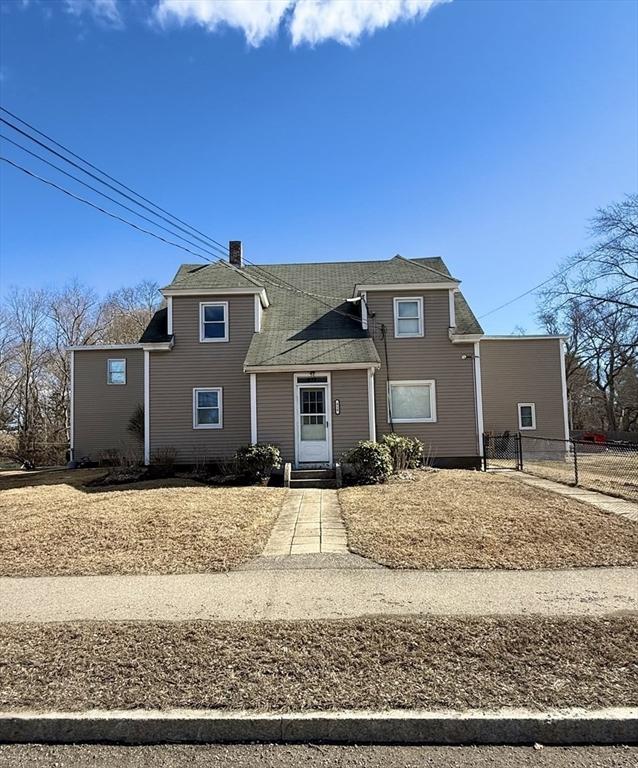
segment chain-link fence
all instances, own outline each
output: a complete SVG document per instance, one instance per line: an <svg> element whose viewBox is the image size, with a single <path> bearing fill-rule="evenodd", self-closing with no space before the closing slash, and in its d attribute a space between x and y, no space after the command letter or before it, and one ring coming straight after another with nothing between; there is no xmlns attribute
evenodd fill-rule
<svg viewBox="0 0 638 768"><path fill-rule="evenodd" d="M638 444L611 442L598 443L571 439L567 440L520 435L522 466L523 471L549 479L606 493L638 502Z"/></svg>
<svg viewBox="0 0 638 768"><path fill-rule="evenodd" d="M499 434L491 434L485 433L483 436L483 457L484 469L488 469L492 470L501 469L520 470L522 466L521 437L519 433L506 432Z"/></svg>

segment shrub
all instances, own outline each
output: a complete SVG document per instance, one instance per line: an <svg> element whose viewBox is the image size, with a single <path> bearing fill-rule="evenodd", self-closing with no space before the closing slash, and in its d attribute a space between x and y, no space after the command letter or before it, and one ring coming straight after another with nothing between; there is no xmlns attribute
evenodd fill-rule
<svg viewBox="0 0 638 768"><path fill-rule="evenodd" d="M127 428L128 431L140 445L144 445L145 431L145 417L143 405L138 405L131 416L128 423Z"/></svg>
<svg viewBox="0 0 638 768"><path fill-rule="evenodd" d="M422 464L424 447L422 442L416 438L391 433L383 436L380 442L388 448L392 457L393 469L395 473L405 470L418 468Z"/></svg>
<svg viewBox="0 0 638 768"><path fill-rule="evenodd" d="M385 445L371 441L360 441L354 448L346 454L345 459L352 466L357 481L362 484L373 484L386 482L392 471L392 458L389 448Z"/></svg>
<svg viewBox="0 0 638 768"><path fill-rule="evenodd" d="M121 465L121 451L117 448L106 448L97 452L97 462L100 467L113 467Z"/></svg>
<svg viewBox="0 0 638 768"><path fill-rule="evenodd" d="M173 475L176 458L176 450L171 446L167 446L156 449L151 456L151 463L150 472L153 477L169 477Z"/></svg>
<svg viewBox="0 0 638 768"><path fill-rule="evenodd" d="M278 469L281 465L281 456L279 448L273 445L267 444L257 444L240 447L237 451L234 458L238 474L247 481L256 482L268 478L273 469Z"/></svg>

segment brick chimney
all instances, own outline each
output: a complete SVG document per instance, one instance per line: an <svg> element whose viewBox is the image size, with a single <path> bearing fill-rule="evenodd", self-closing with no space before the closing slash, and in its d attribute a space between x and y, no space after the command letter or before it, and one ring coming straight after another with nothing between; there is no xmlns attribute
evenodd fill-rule
<svg viewBox="0 0 638 768"><path fill-rule="evenodd" d="M243 268L243 257L242 242L237 240L238 241L229 241L229 260L230 264L238 268Z"/></svg>

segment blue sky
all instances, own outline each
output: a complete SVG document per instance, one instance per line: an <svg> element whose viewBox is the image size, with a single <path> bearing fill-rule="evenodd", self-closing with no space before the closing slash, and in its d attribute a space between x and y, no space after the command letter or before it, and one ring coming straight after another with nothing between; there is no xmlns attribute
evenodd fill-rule
<svg viewBox="0 0 638 768"><path fill-rule="evenodd" d="M387 24L366 5L367 18L348 17L343 5L332 17L304 18L291 2L282 20L269 4L235 7L219 6L231 25L196 17L168 0L61 0L57 2L1 0L1 103L164 207L221 241L243 239L246 254L253 262L324 261L439 255L446 260L479 316L547 277L565 256L588 245L587 222L595 209L638 189L638 4L629 0L598 2L490 2L457 0ZM10 285L55 285L76 277L103 292L148 277L165 284L187 255L137 233L3 165L0 169L0 277L3 292ZM510 332L517 326L536 331L533 296L483 320L487 332ZM62 178L5 143L2 153L50 178Z"/></svg>

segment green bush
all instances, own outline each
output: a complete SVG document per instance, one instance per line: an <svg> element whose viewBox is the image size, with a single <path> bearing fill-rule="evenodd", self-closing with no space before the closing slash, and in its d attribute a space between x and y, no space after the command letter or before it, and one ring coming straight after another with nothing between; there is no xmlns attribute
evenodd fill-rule
<svg viewBox="0 0 638 768"><path fill-rule="evenodd" d="M422 442L416 438L391 433L383 436L380 442L388 448L392 457L393 469L395 473L405 470L418 468L423 463L423 456L424 446Z"/></svg>
<svg viewBox="0 0 638 768"><path fill-rule="evenodd" d="M257 444L244 446L238 449L234 458L238 474L245 479L252 482L267 479L270 475L273 469L278 469L281 465L281 456L279 448L273 445L267 444Z"/></svg>
<svg viewBox="0 0 638 768"><path fill-rule="evenodd" d="M386 482L392 471L392 458L388 446L372 441L359 441L354 448L346 454L345 459L353 468L356 480L362 484L373 484Z"/></svg>

